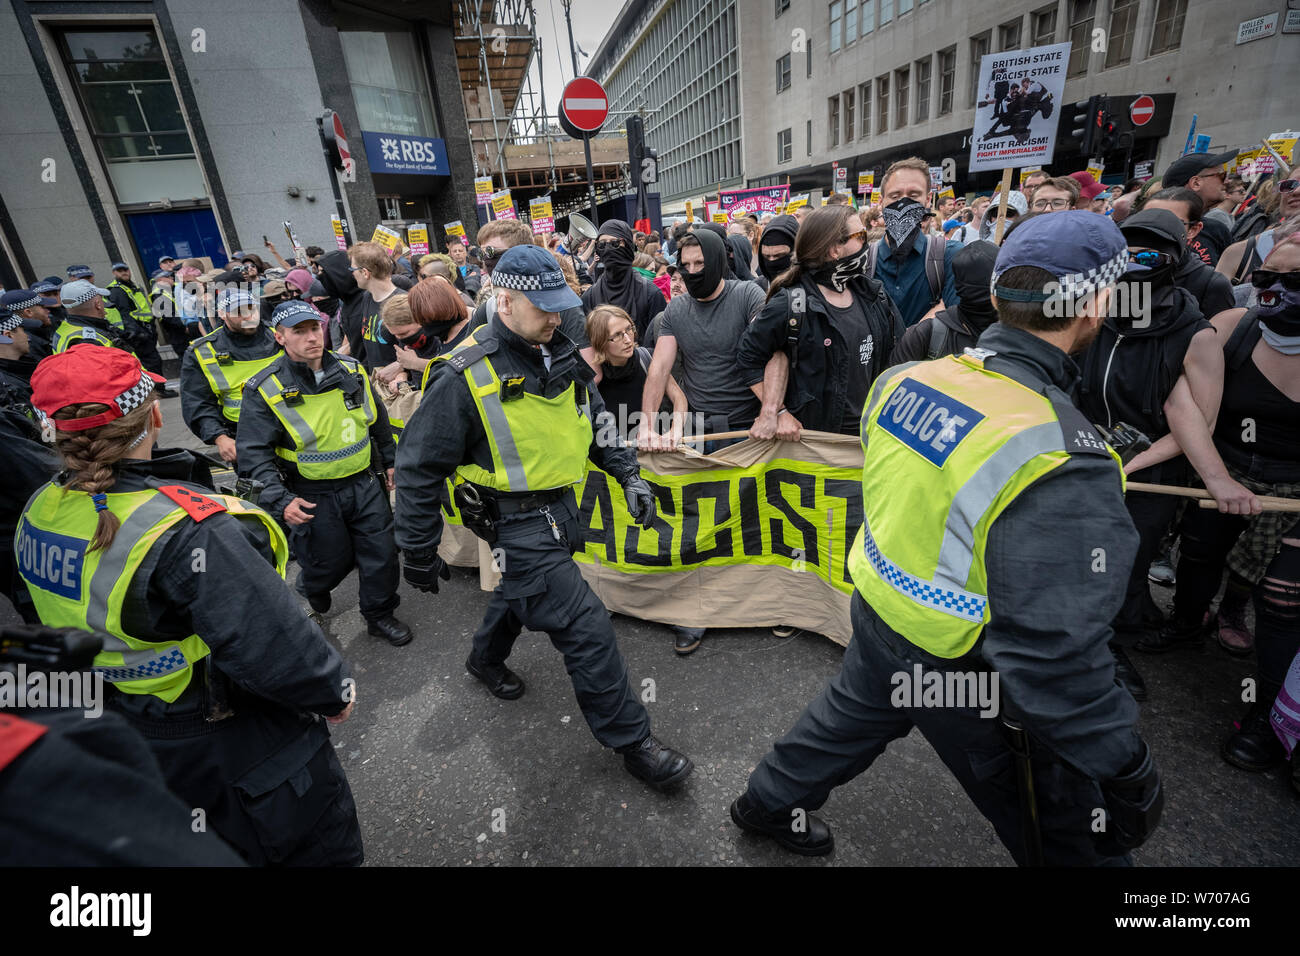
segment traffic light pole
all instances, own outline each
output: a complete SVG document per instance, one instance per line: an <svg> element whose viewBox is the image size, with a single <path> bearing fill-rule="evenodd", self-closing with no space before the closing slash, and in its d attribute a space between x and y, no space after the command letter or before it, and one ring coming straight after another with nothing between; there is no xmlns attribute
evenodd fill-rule
<svg viewBox="0 0 1300 956"><path fill-rule="evenodd" d="M594 183L594 178L591 155L590 136L584 134L583 139L590 208L591 214L590 218L594 226L600 226L596 205L596 197Z"/></svg>
<svg viewBox="0 0 1300 956"><path fill-rule="evenodd" d="M319 115L316 119L319 135L337 210L345 240L350 247L353 243L352 236L348 221L338 180L338 176L332 162L329 148L325 136L323 119Z"/></svg>

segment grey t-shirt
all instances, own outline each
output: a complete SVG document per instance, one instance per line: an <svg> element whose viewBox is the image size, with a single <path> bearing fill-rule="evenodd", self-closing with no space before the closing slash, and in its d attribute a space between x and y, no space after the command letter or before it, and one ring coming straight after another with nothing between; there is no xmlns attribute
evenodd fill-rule
<svg viewBox="0 0 1300 956"><path fill-rule="evenodd" d="M692 411L727 416L732 429L750 427L761 406L753 392L741 379L736 362L740 340L748 324L761 309L765 298L763 290L753 282L727 279L721 296L704 303L688 295L674 296L663 313L659 336L673 336L676 340L683 370L682 386Z"/></svg>

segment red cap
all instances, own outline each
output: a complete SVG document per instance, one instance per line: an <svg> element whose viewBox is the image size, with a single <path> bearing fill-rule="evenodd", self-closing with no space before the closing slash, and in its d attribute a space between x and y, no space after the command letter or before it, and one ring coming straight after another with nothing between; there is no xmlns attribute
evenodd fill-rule
<svg viewBox="0 0 1300 956"><path fill-rule="evenodd" d="M134 355L118 349L80 342L62 353L49 356L38 364L31 377L32 405L60 431L80 431L104 425L141 407L153 398L156 384L165 382L164 378L145 370ZM55 419L55 413L70 405L87 403L108 405L107 411L90 417L74 419Z"/></svg>
<svg viewBox="0 0 1300 956"><path fill-rule="evenodd" d="M1093 179L1092 175L1085 171L1071 173L1069 178L1073 179L1079 184L1081 197L1090 201L1105 191L1107 187Z"/></svg>

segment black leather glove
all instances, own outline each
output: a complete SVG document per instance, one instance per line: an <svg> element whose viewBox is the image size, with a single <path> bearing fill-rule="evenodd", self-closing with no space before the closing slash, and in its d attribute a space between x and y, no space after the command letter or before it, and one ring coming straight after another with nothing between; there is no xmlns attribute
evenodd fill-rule
<svg viewBox="0 0 1300 956"><path fill-rule="evenodd" d="M435 594L439 592L438 578L449 582L451 575L448 565L437 555L436 551L414 552L407 551L405 555L403 575L407 583L419 590Z"/></svg>
<svg viewBox="0 0 1300 956"><path fill-rule="evenodd" d="M655 497L648 483L637 475L633 475L626 480L623 485L628 509L631 516L643 529L648 529L652 526L656 513L656 502Z"/></svg>
<svg viewBox="0 0 1300 956"><path fill-rule="evenodd" d="M1103 847L1116 855L1141 846L1158 826L1164 806L1164 798L1161 780L1147 745L1143 740L1141 754L1135 761L1136 769L1103 783L1101 788L1110 817L1105 839L1101 841Z"/></svg>

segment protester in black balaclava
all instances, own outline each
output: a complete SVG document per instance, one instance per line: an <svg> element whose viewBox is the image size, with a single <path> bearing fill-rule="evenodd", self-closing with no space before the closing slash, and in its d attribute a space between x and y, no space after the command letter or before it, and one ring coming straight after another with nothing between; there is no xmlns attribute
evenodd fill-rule
<svg viewBox="0 0 1300 956"><path fill-rule="evenodd" d="M998 318L991 299L990 284L998 249L991 241L975 240L962 248L953 259L952 269L960 300L959 307L939 310L933 317L923 319L907 331L889 358L891 364L932 359L948 355L960 355L966 348L974 347L981 333Z"/></svg>
<svg viewBox="0 0 1300 956"><path fill-rule="evenodd" d="M728 235L725 240L728 252L729 266L733 275L738 279L746 281L755 281L765 292L768 286L768 281L765 277L755 274L750 265L753 255L753 250L748 238L742 235Z"/></svg>
<svg viewBox="0 0 1300 956"><path fill-rule="evenodd" d="M639 339L644 337L649 323L664 310L666 301L662 292L652 283L642 278L632 267L636 251L633 231L628 223L620 220L608 220L599 227L595 248L596 255L603 266L599 278L582 296L583 310L587 313L599 305L614 305L626 311L635 323Z"/></svg>
<svg viewBox="0 0 1300 956"><path fill-rule="evenodd" d="M695 235L700 247L704 264L703 269L696 272L683 270L682 274L688 293L695 299L704 300L714 295L718 290L719 283L730 276L726 243L714 230L697 230Z"/></svg>
<svg viewBox="0 0 1300 956"><path fill-rule="evenodd" d="M793 251L799 226L798 220L793 215L781 215L773 218L765 226L759 242L759 268L765 278L771 281L790 267L793 261Z"/></svg>

